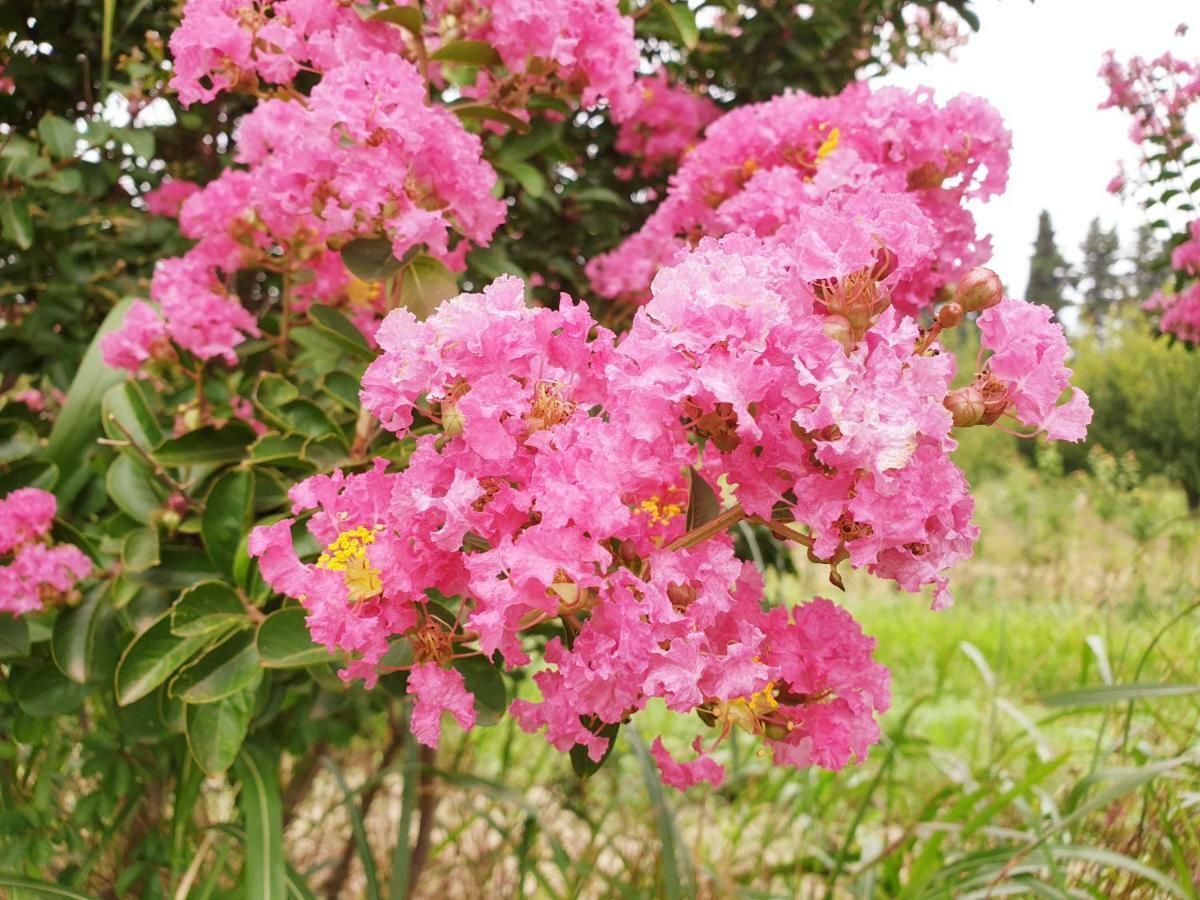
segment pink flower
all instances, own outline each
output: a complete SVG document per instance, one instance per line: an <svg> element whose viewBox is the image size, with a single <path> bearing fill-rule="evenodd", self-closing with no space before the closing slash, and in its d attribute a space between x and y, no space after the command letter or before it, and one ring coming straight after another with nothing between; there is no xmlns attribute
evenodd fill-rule
<svg viewBox="0 0 1200 900"><path fill-rule="evenodd" d="M56 499L51 493L34 488L21 488L0 499L0 558L9 556L8 562L0 562L0 611L18 615L41 609L46 600L65 594L70 591L78 580L87 577L92 569L92 562L80 549L72 545L47 546L45 541L56 512Z"/></svg>
<svg viewBox="0 0 1200 900"><path fill-rule="evenodd" d="M1192 222L1189 227L1190 238L1177 246L1172 253L1171 262L1172 268L1179 272L1195 276L1200 276L1200 219Z"/></svg>
<svg viewBox="0 0 1200 900"><path fill-rule="evenodd" d="M987 362L987 372L1006 386L1008 399L1021 422L1043 429L1050 439L1077 441L1084 439L1092 414L1086 394L1078 388L1071 388L1072 394L1066 405L1058 406L1059 398L1070 385L1071 370L1065 366L1068 346L1061 326L1052 321L1053 312L1046 306L1007 299L981 314L978 321L982 347L992 352Z"/></svg>
<svg viewBox="0 0 1200 900"><path fill-rule="evenodd" d="M191 196L201 189L199 184L184 180L170 179L164 181L160 186L148 192L144 195L147 211L152 214L174 218L178 217L183 203Z"/></svg>
<svg viewBox="0 0 1200 900"><path fill-rule="evenodd" d="M443 668L431 662L414 666L408 676L408 692L414 696L416 701L412 712L411 727L413 734L424 745L436 749L441 735L441 720L443 712L449 712L464 730L470 730L477 721L473 695L466 690L463 675L455 669Z"/></svg>
<svg viewBox="0 0 1200 900"><path fill-rule="evenodd" d="M667 751L660 737L656 737L651 747L651 752L659 768L663 782L682 791L702 781L707 782L717 788L723 781L725 772L723 767L702 752L698 736L692 746L698 754L697 759L686 762L679 762Z"/></svg>
<svg viewBox="0 0 1200 900"><path fill-rule="evenodd" d="M123 368L137 372L149 361L164 359L170 352L166 324L154 308L147 303L139 300L130 305L124 316L121 327L101 337L101 348L105 363L115 368Z"/></svg>
<svg viewBox="0 0 1200 900"><path fill-rule="evenodd" d="M720 115L720 109L713 101L684 87L670 84L665 69L659 69L653 75L638 78L632 87L614 100L614 119L618 122L617 151L639 160L643 175L674 167L682 157L694 147L705 127Z"/></svg>

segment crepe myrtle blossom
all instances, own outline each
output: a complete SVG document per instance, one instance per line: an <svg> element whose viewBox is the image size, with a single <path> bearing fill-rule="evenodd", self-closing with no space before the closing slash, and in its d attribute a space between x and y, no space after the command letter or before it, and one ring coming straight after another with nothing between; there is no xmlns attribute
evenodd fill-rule
<svg viewBox="0 0 1200 900"><path fill-rule="evenodd" d="M616 98L613 104L613 116L618 125L616 150L634 159L636 168L646 175L675 168L681 158L693 149L705 127L720 116L720 108L711 99L686 87L670 83L665 69L659 69L652 75L639 77L631 88Z"/></svg>
<svg viewBox="0 0 1200 900"><path fill-rule="evenodd" d="M442 710L471 727L470 692L452 664L465 656L484 655L511 668L532 666L539 697L512 702L514 719L564 752L580 746L596 761L608 750L607 728L627 721L654 698L697 722L696 759L676 761L657 743L654 752L667 780L681 787L722 775L707 754L735 727L754 735L780 764L837 768L864 757L880 736L876 717L889 707L888 672L872 658L876 646L846 611L822 597L765 610L762 576L734 553L729 527L745 520L802 549L841 586L840 565L863 569L913 592L931 586L935 608L951 603L946 570L970 555L977 536L967 483L952 461L954 355L939 352L938 335L981 309L989 376L1002 387L1006 411L1056 437L1082 434L1081 401L1054 407L1068 376L1062 335L1045 308L1002 298L995 274L971 270L927 329L897 311L891 297L931 246L932 226L905 193L865 192L824 209L799 211L811 238L807 246L745 234L706 239L659 271L627 334L618 337L594 321L587 307L564 296L556 309L529 307L521 280L508 276L444 303L423 322L403 308L390 312L376 335L381 352L362 380L362 404L413 451L401 472L381 458L365 471L312 476L291 489L293 517L253 531L249 545L269 585L303 604L312 636L344 659L343 676L373 683L380 673L407 668L424 744L437 744ZM321 548L315 559L298 556L292 533L303 523Z"/></svg>
<svg viewBox="0 0 1200 900"><path fill-rule="evenodd" d="M707 126L703 140L685 157L663 200L639 230L614 250L590 261L587 272L599 294L643 301L656 271L703 236L745 232L764 237L778 233L796 209L844 204L857 193L907 195L933 227L936 238L923 256L907 258L908 274L892 288L893 302L905 313L929 307L940 290L952 285L966 270L987 260L990 253L989 240L978 236L965 200L985 200L1003 190L1007 177L1011 138L996 110L980 98L962 94L939 106L929 90L872 89L861 82L828 99L792 91L765 102L735 108ZM791 247L802 252L809 233L792 230Z"/></svg>
<svg viewBox="0 0 1200 900"><path fill-rule="evenodd" d="M0 611L16 616L40 610L46 602L67 595L79 580L88 576L92 569L91 561L79 548L69 544L52 544L48 535L58 506L54 495L36 488L20 488L0 499Z"/></svg>

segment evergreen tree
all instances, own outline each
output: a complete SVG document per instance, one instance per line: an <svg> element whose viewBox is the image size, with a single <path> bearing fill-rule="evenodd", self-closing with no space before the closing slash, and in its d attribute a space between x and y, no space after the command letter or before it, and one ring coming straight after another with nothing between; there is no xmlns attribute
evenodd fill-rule
<svg viewBox="0 0 1200 900"><path fill-rule="evenodd" d="M1068 303L1066 291L1073 284L1070 268L1058 249L1049 212L1044 209L1039 216L1038 229L1030 264L1030 271L1026 295L1029 300L1051 307L1057 315Z"/></svg>
<svg viewBox="0 0 1200 900"><path fill-rule="evenodd" d="M1095 326L1124 299L1125 293L1120 274L1115 270L1120 262L1120 244L1115 227L1107 230L1101 226L1100 219L1096 218L1091 221L1085 240L1081 246L1083 262L1081 275L1078 285L1081 298L1083 319Z"/></svg>
<svg viewBox="0 0 1200 900"><path fill-rule="evenodd" d="M1138 228L1132 254L1128 258L1132 268L1126 278L1126 293L1131 298L1140 301L1144 300L1161 287L1168 273L1168 257L1163 243L1155 236L1154 229L1147 223Z"/></svg>

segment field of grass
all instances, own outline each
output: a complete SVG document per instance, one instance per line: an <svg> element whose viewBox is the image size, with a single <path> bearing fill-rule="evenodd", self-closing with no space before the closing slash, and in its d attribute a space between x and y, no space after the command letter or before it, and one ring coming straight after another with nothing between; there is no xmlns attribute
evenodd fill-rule
<svg viewBox="0 0 1200 900"><path fill-rule="evenodd" d="M624 728L610 763L586 783L576 779L566 758L507 723L445 740L423 794L403 773L416 759L381 736L364 736L357 750L339 760L345 785L327 773L288 827L289 856L313 886L338 884L343 897L369 896L373 880L386 889L401 816L416 835L415 807L437 803L417 897L1003 897L1196 897L1200 880L1200 521L1186 514L1182 493L1158 482L1143 483L1129 463L1093 455L1089 472L1062 473L1060 460L1043 452L1027 464L1018 459L1010 442L990 438L964 446L960 459L976 484L983 538L977 556L955 574L956 607L931 613L927 598L902 595L859 573L847 576L844 601L879 643L878 656L894 673L893 707L883 720L885 738L865 764L836 773L776 769L745 734L735 733L716 753L729 772L724 787L678 793L660 788L642 738ZM799 573L771 577L770 592L779 600L837 594L820 571L798 562ZM682 730L672 744L673 716L660 706L635 720L642 735L666 733L668 745L683 750ZM346 845L353 815L366 806L360 841Z"/></svg>

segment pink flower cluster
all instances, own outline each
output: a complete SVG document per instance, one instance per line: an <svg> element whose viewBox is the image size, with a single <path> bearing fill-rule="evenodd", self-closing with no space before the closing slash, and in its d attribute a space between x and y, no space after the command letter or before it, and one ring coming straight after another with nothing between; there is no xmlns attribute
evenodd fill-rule
<svg viewBox="0 0 1200 900"><path fill-rule="evenodd" d="M1189 238L1174 248L1171 259L1172 268L1182 275L1197 278L1176 293L1170 294L1160 291L1151 296L1143 305L1146 310L1159 314L1158 326L1162 332L1191 343L1200 343L1200 219L1190 223Z"/></svg>
<svg viewBox="0 0 1200 900"><path fill-rule="evenodd" d="M521 281L508 277L447 302L423 323L406 310L392 311L376 334L382 352L362 380L362 401L388 429L414 445L406 469L392 473L382 458L364 472L314 476L292 488L293 510L323 549L314 562L297 557L290 518L254 531L249 544L269 585L304 604L314 639L346 655L344 676L373 682L395 643L408 645L420 740L435 745L444 708L465 728L473 724L470 694L452 662L473 652L524 667L538 650L547 665L533 676L542 698L513 702L511 715L563 751L581 744L595 760L608 749L604 728L626 720L656 697L677 713L693 713L720 738L735 726L760 737L779 763L837 768L865 755L880 734L874 717L889 705L888 671L871 659L875 644L845 611L824 599L764 612L762 578L735 556L727 528L746 519L806 549L839 583L839 564L865 569L912 592L932 584L935 608L951 602L944 571L970 554L977 535L966 481L950 459L954 358L891 306L890 294L924 264L933 236L911 197L863 192L838 204L798 208L793 226L809 240L785 243L743 234L701 240L695 251L660 271L629 332L619 340L566 295L556 310L527 307ZM1046 400L1065 380L1060 330L1040 308L1005 300L988 320L994 377L1005 392L1004 410L1060 435L1083 416ZM708 757L677 764L658 743L654 752L668 779L679 786L721 777ZM705 494L726 508L702 513Z"/></svg>
<svg viewBox="0 0 1200 900"><path fill-rule="evenodd" d="M940 107L927 89L911 92L893 87L872 92L865 84L854 84L837 96L825 99L792 92L763 103L736 108L708 126L704 140L686 156L664 200L639 231L613 251L591 261L587 270L597 291L604 296L642 298L656 271L703 236L741 232L769 238L802 252L808 235L794 228L781 233L798 209L843 209L854 204L856 194L886 195L903 206L906 226L936 236L922 258L912 258L905 279L894 288L893 299L905 312L927 307L939 289L954 282L967 269L986 260L991 250L988 239L977 237L973 218L962 202L986 198L1003 190L1006 182L1011 138L995 110L981 99L962 94Z"/></svg>
<svg viewBox="0 0 1200 900"><path fill-rule="evenodd" d="M1129 135L1136 144L1150 138L1163 138L1179 141L1186 135L1186 118L1189 110L1200 98L1200 63L1177 58L1168 51L1151 60L1136 56L1123 63L1118 60L1114 51L1109 50L1098 73L1109 89L1109 95L1100 107L1120 109L1134 118Z"/></svg>
<svg viewBox="0 0 1200 900"><path fill-rule="evenodd" d="M674 169L682 157L697 144L705 127L720 116L721 110L712 100L685 87L670 83L665 70L660 69L652 75L638 78L633 87L614 101L613 114L618 126L616 149L634 160L636 168L646 175Z"/></svg>
<svg viewBox="0 0 1200 900"><path fill-rule="evenodd" d="M515 104L523 112L526 98L535 93L581 97L584 106L592 106L602 98L614 99L628 90L639 62L632 19L622 15L616 0L433 0L428 5L433 33L427 41L434 47L463 39L485 42L495 48L509 73L495 77L480 69L475 83L466 90L467 95L505 107Z"/></svg>
<svg viewBox="0 0 1200 900"><path fill-rule="evenodd" d="M178 64L176 80L182 99L194 99L195 79L227 88L251 71L270 81L285 83L302 68L316 68L323 76L306 98L295 94L261 101L238 125L236 159L245 169L228 169L203 188L172 180L145 198L150 211L179 215L182 233L198 242L185 256L161 263L151 283L151 297L158 307L139 302L121 329L103 341L107 363L137 371L150 361L173 358L177 346L203 361L216 358L236 364L236 346L260 332L256 321L229 287L238 271L256 269L279 274L289 286L288 313L302 311L311 299L352 307L356 287L338 251L355 238L387 238L397 259L419 246L458 269L472 246L486 244L505 216L504 203L492 195L497 176L482 158L482 143L445 107L428 104L425 78L402 55L401 29L383 23L365 24L351 8L334 3L292 0L277 3L189 0L182 27L171 37ZM372 306L356 309L373 331Z"/></svg>
<svg viewBox="0 0 1200 900"><path fill-rule="evenodd" d="M79 548L68 544L48 546L47 537L56 512L55 496L37 488L21 488L0 499L0 611L17 616L42 609L45 600L68 593L77 581L89 575L92 569L91 561Z"/></svg>

